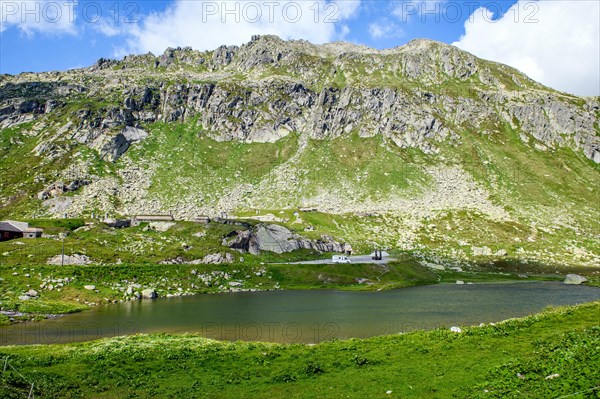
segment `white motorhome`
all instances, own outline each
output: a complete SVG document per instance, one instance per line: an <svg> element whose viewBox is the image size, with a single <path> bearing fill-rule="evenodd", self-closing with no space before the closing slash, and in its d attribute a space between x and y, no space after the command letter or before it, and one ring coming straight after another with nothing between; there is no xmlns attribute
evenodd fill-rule
<svg viewBox="0 0 600 399"><path fill-rule="evenodd" d="M350 259L346 256L342 255L333 255L332 260L333 263L350 263Z"/></svg>

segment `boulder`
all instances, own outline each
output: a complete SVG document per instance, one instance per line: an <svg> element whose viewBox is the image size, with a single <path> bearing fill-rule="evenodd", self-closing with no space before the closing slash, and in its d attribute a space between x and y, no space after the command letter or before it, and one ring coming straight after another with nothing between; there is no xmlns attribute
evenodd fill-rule
<svg viewBox="0 0 600 399"><path fill-rule="evenodd" d="M260 250L266 250L272 252L279 253L290 252L299 248L298 243L293 240L292 232L286 228L275 224L270 224L268 225L259 225L254 234L256 242Z"/></svg>
<svg viewBox="0 0 600 399"><path fill-rule="evenodd" d="M202 263L205 264L211 264L232 263L234 260L234 256L229 253L224 254L226 255L222 255L221 253L217 253L215 254L211 254L206 256L202 259Z"/></svg>
<svg viewBox="0 0 600 399"><path fill-rule="evenodd" d="M47 263L51 265L62 265L60 264L69 265L83 265L91 263L90 258L84 255L74 254L76 255L64 255L64 262L62 255L57 255L49 259L48 259Z"/></svg>
<svg viewBox="0 0 600 399"><path fill-rule="evenodd" d="M128 126L123 129L123 131L115 136L109 141L104 146L101 150L101 157L106 160L113 162L115 161L128 150L130 146L148 137L148 133L141 129L129 126Z"/></svg>
<svg viewBox="0 0 600 399"><path fill-rule="evenodd" d="M87 290L92 290L92 291L96 289L96 286L94 285L86 285L83 287Z"/></svg>
<svg viewBox="0 0 600 399"><path fill-rule="evenodd" d="M23 296L19 296L18 299L22 301L27 301L31 299L31 297L27 295L21 295Z"/></svg>
<svg viewBox="0 0 600 399"><path fill-rule="evenodd" d="M192 261L187 261L180 257L174 259L160 262L166 264L190 264L194 265L205 264L215 264L232 263L235 259L232 254L228 253L223 254L221 253L216 253L207 255L201 259L197 259ZM192 270L191 273L195 275L198 274L197 270Z"/></svg>
<svg viewBox="0 0 600 399"><path fill-rule="evenodd" d="M490 256L492 255L492 251L489 247L485 246L481 247L472 247L473 255L474 256Z"/></svg>
<svg viewBox="0 0 600 399"><path fill-rule="evenodd" d="M462 329L460 327L452 326L450 329L451 332L457 333L461 333L462 331Z"/></svg>
<svg viewBox="0 0 600 399"><path fill-rule="evenodd" d="M437 270L441 270L441 271L445 270L445 267L442 265L437 264L429 262L424 262L424 266Z"/></svg>
<svg viewBox="0 0 600 399"><path fill-rule="evenodd" d="M234 231L224 238L222 244L243 253L249 253L257 255L264 251L279 253L291 252L300 249L312 249L321 252L336 252L341 253L352 252L352 247L348 244L336 242L331 236L322 236L320 240L313 241L292 232L285 227L274 224L263 224L261 223L253 228L245 230Z"/></svg>
<svg viewBox="0 0 600 399"><path fill-rule="evenodd" d="M150 288L148 289L144 289L141 294L142 298L147 299L153 299L158 297L158 296L155 290Z"/></svg>
<svg viewBox="0 0 600 399"><path fill-rule="evenodd" d="M255 255L260 254L260 249L255 236L254 235L251 230L239 230L231 233L226 237L223 240L222 244L240 252L241 253L249 253Z"/></svg>
<svg viewBox="0 0 600 399"><path fill-rule="evenodd" d="M573 285L578 285L584 283L588 281L585 277L575 274L568 274L564 280L564 284Z"/></svg>
<svg viewBox="0 0 600 399"><path fill-rule="evenodd" d="M27 296L32 297L36 297L38 296L38 292L32 289L30 289L26 294Z"/></svg>
<svg viewBox="0 0 600 399"><path fill-rule="evenodd" d="M141 287L141 285L137 284L131 284L127 287L126 291L126 295L129 296L133 295L136 291L136 289L142 288Z"/></svg>

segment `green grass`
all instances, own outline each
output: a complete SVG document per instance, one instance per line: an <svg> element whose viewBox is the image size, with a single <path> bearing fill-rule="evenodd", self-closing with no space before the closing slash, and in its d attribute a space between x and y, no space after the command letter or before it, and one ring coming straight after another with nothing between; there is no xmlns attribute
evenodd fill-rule
<svg viewBox="0 0 600 399"><path fill-rule="evenodd" d="M428 268L421 265L413 260L399 262L393 262L387 265L360 264L310 265L286 265L270 266L269 270L273 278L277 280L283 289L333 288L351 290L365 290L401 288L420 285L433 284L438 283L438 276Z"/></svg>
<svg viewBox="0 0 600 399"><path fill-rule="evenodd" d="M74 219L29 219L24 221L28 222L32 226L37 228L41 228L44 230L44 234L55 235L62 233L67 234L85 225L84 219L80 218L76 218Z"/></svg>
<svg viewBox="0 0 600 399"><path fill-rule="evenodd" d="M538 150L524 143L519 136L519 131L497 121L491 121L489 135L483 135L473 128L468 128L461 136L462 144L457 148L443 147L442 152L460 163L464 169L491 192L494 202L501 204L516 216L522 218L524 213L530 218L546 224L560 223L559 217L565 218L565 206L569 211L569 217L574 218L578 225L589 231L597 231L599 226L597 216L600 211L596 203L599 194L597 182L600 166L587 159L583 155L568 148L557 148L551 152ZM591 214L597 217L590 218Z"/></svg>
<svg viewBox="0 0 600 399"><path fill-rule="evenodd" d="M541 281L560 281L564 280L564 276L556 275L534 275L510 273L485 271L473 272L458 272L450 270L436 272L441 283L454 283L459 280L468 283L478 283L499 282L523 282L532 280Z"/></svg>
<svg viewBox="0 0 600 399"><path fill-rule="evenodd" d="M386 146L380 137L370 138L361 138L355 133L342 138L330 139L309 142L309 147L301 156L298 163L304 166L299 168L304 182L310 182L302 190L303 195L307 197L314 196L327 191L335 192L343 198L375 201L384 199L393 194L407 197L421 192L430 184L430 177L423 171L423 167L426 163L418 151L393 148Z"/></svg>
<svg viewBox="0 0 600 399"><path fill-rule="evenodd" d="M297 148L296 137L293 133L273 144L247 144L239 142L218 142L207 137L208 132L202 130L194 120L184 124L168 124L158 123L147 127L151 134L144 142L132 149L128 155L133 161L150 160L156 166L149 192L151 197L159 198L164 202L174 201L180 198L186 198L201 205L214 204L230 189L241 183L255 184L274 168L291 157Z"/></svg>
<svg viewBox="0 0 600 399"><path fill-rule="evenodd" d="M220 142L210 139L210 132L198 125L197 118L184 123L168 124L156 123L146 128L151 132L150 137L130 150L127 156L136 162L143 163L152 160L152 167L155 171L149 190L149 196L168 203L176 203L176 199L187 198L188 202L201 206L216 206L223 196L230 195L229 191L243 184L250 185L247 202L239 210L247 210L255 207L266 208L290 209L319 196L325 192L331 192L346 199L375 201L384 200L391 195L405 197L417 194L429 186L430 178L422 169L426 163L422 155L417 150L392 148L384 144L381 138L361 138L354 133L342 138L319 140L310 140L307 148L299 153L298 136L293 133L275 143ZM285 167L297 178L286 187L278 186L273 173L296 155L295 159Z"/></svg>
<svg viewBox="0 0 600 399"><path fill-rule="evenodd" d="M0 131L0 192L3 198L0 207L0 219L12 213L25 213L35 207L30 202L32 194L43 188L43 184L35 181L36 173L47 174L53 174L61 165L65 166L67 161L63 158L56 161L56 166L48 163L44 163L41 157L36 156L33 151L38 141L37 137L28 136L22 133L34 127L34 122L28 122Z"/></svg>
<svg viewBox="0 0 600 399"><path fill-rule="evenodd" d="M35 383L35 395L46 398L73 397L96 398L156 397L169 398L235 398L320 398L325 397L380 398L394 397L409 398L551 398L585 392L572 397L596 397L600 377L595 366L600 360L600 302L576 306L551 309L537 315L481 327L466 327L460 334L452 333L446 328L358 340L324 342L314 346L212 341L195 335L140 335L65 345L0 347L0 358L9 357L9 361L27 380ZM27 394L29 386L19 375L10 371L0 376L0 396L7 398L20 398ZM560 374L556 379L545 379L551 374Z"/></svg>
<svg viewBox="0 0 600 399"><path fill-rule="evenodd" d="M229 248L221 245L221 238L238 227L214 223L205 226L192 222L179 222L165 233L149 229L146 223L133 227L121 229L113 229L100 222L94 222L85 228L75 231L71 231L81 224L81 220L36 220L30 220L31 225L41 227L48 233L68 232L68 236L64 239L65 255L80 254L87 255L96 264L112 264L120 262L130 264L155 263L181 256L190 260L197 259L211 253L230 251ZM46 265L47 259L62 253L63 241L47 238L31 240L15 240L0 242L0 253L6 254L0 257L0 265L13 266ZM195 233L204 233L205 237L195 237Z"/></svg>

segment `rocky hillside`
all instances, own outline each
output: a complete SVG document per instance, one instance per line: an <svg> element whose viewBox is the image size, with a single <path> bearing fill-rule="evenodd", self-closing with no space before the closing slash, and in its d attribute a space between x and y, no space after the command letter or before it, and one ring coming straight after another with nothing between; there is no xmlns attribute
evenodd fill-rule
<svg viewBox="0 0 600 399"><path fill-rule="evenodd" d="M248 44L201 52L189 48L167 49L163 55L133 55L119 61L102 59L87 69L0 77L0 217L122 215L170 212L182 219L225 211L253 217L306 207L345 217L330 225L309 224L296 215L297 227L336 233L351 242L352 238L413 246L474 239L486 231L509 242L533 242L544 232L558 248L572 245L588 261L594 261L599 235L598 181L600 168L600 98L578 98L544 87L512 68L480 59L447 44L418 39L398 48L380 51L345 43L316 45L303 41L284 41L272 36L254 37ZM368 222L373 215L380 215L375 224Z"/></svg>

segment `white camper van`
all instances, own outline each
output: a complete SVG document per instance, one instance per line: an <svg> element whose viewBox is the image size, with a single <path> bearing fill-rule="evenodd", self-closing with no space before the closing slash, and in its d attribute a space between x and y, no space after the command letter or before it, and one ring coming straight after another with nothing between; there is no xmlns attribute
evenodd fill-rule
<svg viewBox="0 0 600 399"><path fill-rule="evenodd" d="M350 263L350 259L346 256L342 255L334 255L332 258L333 263Z"/></svg>

